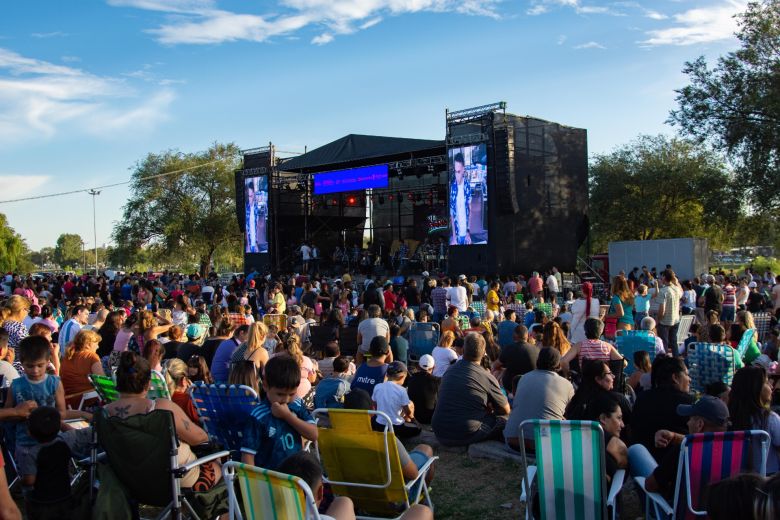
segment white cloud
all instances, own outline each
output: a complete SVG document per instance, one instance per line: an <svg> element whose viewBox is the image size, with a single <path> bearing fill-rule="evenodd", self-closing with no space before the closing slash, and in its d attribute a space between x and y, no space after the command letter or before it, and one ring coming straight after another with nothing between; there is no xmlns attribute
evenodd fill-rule
<svg viewBox="0 0 780 520"><path fill-rule="evenodd" d="M110 5L162 12L166 14L166 21L158 27L148 30L163 44L212 44L242 40L261 42L277 36L288 37L309 26L323 26L327 29L311 39L312 44L327 44L339 35L350 34L377 24L385 17L420 12L454 12L469 15L498 18L497 4L504 0L277 0L276 5L265 14L241 13L220 9L214 0L107 0Z"/></svg>
<svg viewBox="0 0 780 520"><path fill-rule="evenodd" d="M589 42L582 44L574 46L573 48L578 50L585 49L600 49L602 50L607 48L603 45L597 42L593 41L589 41Z"/></svg>
<svg viewBox="0 0 780 520"><path fill-rule="evenodd" d="M547 13L554 7L560 7L573 9L578 14L603 14L617 16L623 16L623 13L614 9L615 6L619 6L620 2L611 3L608 5L596 5L592 3L583 3L582 0L532 0L530 8L526 10L526 14L533 16Z"/></svg>
<svg viewBox="0 0 780 520"><path fill-rule="evenodd" d="M67 33L59 31L49 32L43 33L39 32L33 33L30 35L35 38L45 39L46 38L64 37L69 35Z"/></svg>
<svg viewBox="0 0 780 520"><path fill-rule="evenodd" d="M115 78L98 76L73 67L59 65L23 56L7 49L0 48L0 142L4 145L29 138L50 137L63 128L85 132L93 132L98 129L101 136L111 138L113 131L137 126L149 128L166 117L168 105L173 101L173 93L169 89L148 93L141 99L138 93L125 81Z"/></svg>
<svg viewBox="0 0 780 520"><path fill-rule="evenodd" d="M69 56L65 55L67 56L62 56L61 59L64 62L69 63L73 63L80 62L82 58L75 56Z"/></svg>
<svg viewBox="0 0 780 520"><path fill-rule="evenodd" d="M36 193L37 190L49 181L50 177L42 175L14 174L8 175L0 175L0 192L4 201L5 200L19 198Z"/></svg>
<svg viewBox="0 0 780 520"><path fill-rule="evenodd" d="M673 16L675 26L647 32L649 38L639 43L647 46L675 45L679 46L713 42L732 38L738 27L735 14L744 11L746 7L746 2L739 0L730 0L725 3L708 7L692 9Z"/></svg>
<svg viewBox="0 0 780 520"><path fill-rule="evenodd" d="M565 35L559 35L558 39L557 40L557 45L563 45L567 40L567 36Z"/></svg>

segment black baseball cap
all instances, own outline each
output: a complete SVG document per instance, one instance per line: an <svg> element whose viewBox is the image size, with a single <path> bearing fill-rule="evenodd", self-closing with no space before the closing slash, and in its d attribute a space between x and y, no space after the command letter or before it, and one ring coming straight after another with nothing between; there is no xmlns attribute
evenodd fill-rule
<svg viewBox="0 0 780 520"><path fill-rule="evenodd" d="M697 416L701 417L711 423L721 426L726 426L729 419L729 410L725 403L720 399L714 396L704 395L692 405L677 405L677 414L684 417Z"/></svg>

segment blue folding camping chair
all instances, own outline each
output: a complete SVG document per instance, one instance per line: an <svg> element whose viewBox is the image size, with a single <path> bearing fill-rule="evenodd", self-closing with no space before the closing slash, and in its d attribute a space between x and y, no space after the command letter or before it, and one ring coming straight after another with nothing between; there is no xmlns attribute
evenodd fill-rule
<svg viewBox="0 0 780 520"><path fill-rule="evenodd" d="M231 451L231 459L240 461L240 449L244 429L252 411L260 402L256 392L252 388L242 385L207 385L201 382L197 382L190 389L191 397L201 419L204 428L212 441L219 443L223 448Z"/></svg>
<svg viewBox="0 0 780 520"><path fill-rule="evenodd" d="M408 354L410 359L416 361L423 355L427 354L431 354L434 348L438 344L440 336L440 328L438 323L427 323L413 322L409 330L409 350Z"/></svg>

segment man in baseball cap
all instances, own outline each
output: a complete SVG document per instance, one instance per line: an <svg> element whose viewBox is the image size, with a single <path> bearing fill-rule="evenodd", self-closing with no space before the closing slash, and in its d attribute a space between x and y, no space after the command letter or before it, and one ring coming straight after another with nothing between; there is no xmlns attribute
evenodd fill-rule
<svg viewBox="0 0 780 520"><path fill-rule="evenodd" d="M668 500L672 500L674 495L681 445L685 437L683 434L666 430L660 430L655 433L655 445L662 448L667 446L671 447L659 464L653 458L645 446L638 444L631 446L628 451L628 460L631 473L636 477L645 478L645 489L650 492L656 492L661 494ZM723 432L727 430L729 422L729 411L727 405L720 399L713 396L705 395L691 405L677 405L677 414L683 417L688 417L688 433L693 434L709 432Z"/></svg>
<svg viewBox="0 0 780 520"><path fill-rule="evenodd" d="M421 356L418 363L419 369L408 378L407 383L407 389L410 400L414 403L415 417L417 421L423 424L430 424L434 409L436 404L440 382L440 378L434 377L432 373L435 363L434 358L428 354Z"/></svg>

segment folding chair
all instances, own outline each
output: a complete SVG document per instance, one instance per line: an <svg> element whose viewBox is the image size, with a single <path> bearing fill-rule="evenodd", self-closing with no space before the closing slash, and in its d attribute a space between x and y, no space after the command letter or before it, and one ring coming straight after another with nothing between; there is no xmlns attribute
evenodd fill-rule
<svg viewBox="0 0 780 520"><path fill-rule="evenodd" d="M695 315L683 315L680 320L678 328L676 340L678 345L678 350L683 345L685 341L688 337L691 325L693 324L696 318Z"/></svg>
<svg viewBox="0 0 780 520"><path fill-rule="evenodd" d="M223 466L223 473L228 490L230 508L229 512L231 520L240 520L244 518L239 508L234 483L237 480L241 491L244 513L247 520L319 520L320 518L312 491L304 480L298 477L280 473L232 461Z"/></svg>
<svg viewBox="0 0 780 520"><path fill-rule="evenodd" d="M476 313L481 317L484 317L486 309L486 305L485 302L479 301L474 301L476 302L472 302L470 306L474 311Z"/></svg>
<svg viewBox="0 0 780 520"><path fill-rule="evenodd" d="M770 329L771 321L771 317L770 313L766 312L762 312L760 313L756 313L753 315L759 342L764 343L766 340L766 336Z"/></svg>
<svg viewBox="0 0 780 520"><path fill-rule="evenodd" d="M608 508L611 508L611 519L616 519L616 497L622 487L626 470L617 470L608 489L606 483L605 446L603 430L598 422L581 421L527 420L522 422L519 429L521 440L520 445L526 473L523 479L521 501L526 503L526 519L532 519L531 494L531 485L536 479L541 518L567 520L607 518ZM529 464L525 448L524 425L533 427L537 461L545 462L537 466Z"/></svg>
<svg viewBox="0 0 780 520"><path fill-rule="evenodd" d="M646 495L646 513L648 519L685 519L706 518L703 501L705 489L711 484L744 472L753 472L764 476L766 472L766 462L770 439L767 432L760 430L713 432L695 434L686 436L682 443L678 465L673 504L671 505L659 494L646 491L646 480L643 476L634 478Z"/></svg>
<svg viewBox="0 0 780 520"><path fill-rule="evenodd" d="M93 374L89 374L89 378L97 394L104 403L109 403L115 401L119 398L119 394L116 388L116 383L112 377Z"/></svg>
<svg viewBox="0 0 780 520"><path fill-rule="evenodd" d="M182 491L181 480L188 471L201 465L229 455L226 450L203 457L181 467L177 459L179 442L175 430L173 414L166 410L156 410L147 414L137 415L126 418L110 417L103 411L95 414L93 430L95 443L92 452L91 463L94 469L98 462L97 449L102 448L106 462L133 501L141 504L163 508L158 518L170 517L177 520L181 518L183 505L193 518L200 518ZM92 485L96 484L93 471Z"/></svg>
<svg viewBox="0 0 780 520"><path fill-rule="evenodd" d="M347 356L356 356L358 347L357 340L358 331L356 327L341 327L339 330L339 345L341 354Z"/></svg>
<svg viewBox="0 0 780 520"><path fill-rule="evenodd" d="M263 316L263 323L267 326L271 325L275 325L279 331L284 331L287 327L287 314L267 314Z"/></svg>
<svg viewBox="0 0 780 520"><path fill-rule="evenodd" d="M616 337L616 347L619 353L626 359L628 363L624 370L625 375L630 376L635 370L633 362L635 352L640 351L644 351L648 352L652 364L655 357L655 335L648 331L637 331L631 330L629 331L621 331Z"/></svg>
<svg viewBox="0 0 780 520"><path fill-rule="evenodd" d="M468 316L463 314L459 314L456 320L461 330L464 330L470 328L470 320Z"/></svg>
<svg viewBox="0 0 780 520"><path fill-rule="evenodd" d="M729 345L705 343L694 343L690 347L687 358L691 380L691 388L697 392L704 392L707 385L720 380L729 386L736 370L737 351Z"/></svg>
<svg viewBox="0 0 780 520"><path fill-rule="evenodd" d="M534 310L540 310L545 313L548 318L552 320L554 318L553 311L553 307L551 303L546 302L544 303L538 303L534 306Z"/></svg>
<svg viewBox="0 0 780 520"><path fill-rule="evenodd" d="M409 358L414 361L418 360L422 355L431 354L436 345L438 344L440 336L440 326L436 323L427 323L413 322L409 330Z"/></svg>
<svg viewBox="0 0 780 520"><path fill-rule="evenodd" d="M323 465L327 477L323 481L330 484L335 494L351 498L360 519L397 518L413 504L420 502L424 498L426 503L433 511L433 506L425 479L433 463L439 457L432 457L421 467L417 478L405 484L391 419L381 412L370 410L356 410L318 409L313 412L314 418L319 420L318 439L315 445L317 454ZM371 425L371 416L383 415L387 424L381 432L373 431ZM321 426L327 423L329 427Z"/></svg>
<svg viewBox="0 0 780 520"><path fill-rule="evenodd" d="M260 402L256 393L253 389L247 386L206 384L197 381L190 389L190 394L194 405L211 440L216 442L224 449L230 450L232 459L240 461L240 449L244 428L252 411Z"/></svg>
<svg viewBox="0 0 780 520"><path fill-rule="evenodd" d="M171 395L164 376L160 373L152 369L151 374L151 379L150 388L147 394L147 398L154 400L160 398L167 399L171 399Z"/></svg>
<svg viewBox="0 0 780 520"><path fill-rule="evenodd" d="M310 346L312 352L323 352L326 344L332 340L332 328L315 325L308 326Z"/></svg>
<svg viewBox="0 0 780 520"><path fill-rule="evenodd" d="M743 334L738 344L736 349L738 354L740 358L744 357L746 351L753 340L756 333L756 329L747 329Z"/></svg>

